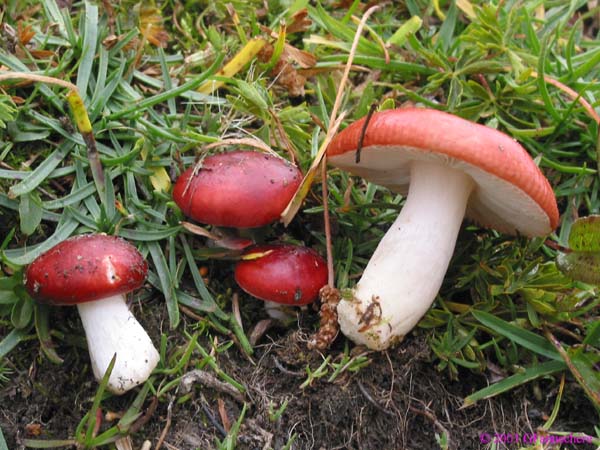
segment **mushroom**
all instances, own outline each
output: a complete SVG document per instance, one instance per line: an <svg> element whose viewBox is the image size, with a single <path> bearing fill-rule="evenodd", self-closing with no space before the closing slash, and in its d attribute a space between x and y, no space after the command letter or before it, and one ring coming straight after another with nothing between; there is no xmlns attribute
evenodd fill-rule
<svg viewBox="0 0 600 450"><path fill-rule="evenodd" d="M252 228L265 226L278 219L297 189L302 179L302 174L293 164L275 155L251 151L235 151L209 156L204 159L200 168L192 167L181 174L174 186L173 197L185 215L199 222L216 226L238 228Z"/></svg>
<svg viewBox="0 0 600 450"><path fill-rule="evenodd" d="M159 354L148 335L129 310L125 300L125 294L141 286L147 275L147 263L135 247L119 237L100 234L86 234L67 239L36 258L27 268L25 274L25 287L33 298L40 302L56 305L76 305L86 334L92 369L97 380L102 379L115 353L116 361L108 381L108 389L115 394L121 394L145 381L159 361Z"/></svg>
<svg viewBox="0 0 600 450"><path fill-rule="evenodd" d="M353 341L373 349L384 349L401 340L416 324L431 306L439 290L453 253L459 229L465 215L479 224L507 233L519 233L530 237L548 234L558 225L558 213L556 200L551 186L529 155L515 140L498 131L437 110L414 108L407 108L374 113L364 130L366 117L354 123L334 137L327 150L328 161L334 166L400 193L409 193L400 214L379 244L351 295L339 303L338 312L341 331ZM357 148L362 135L362 147L357 156Z"/></svg>
<svg viewBox="0 0 600 450"><path fill-rule="evenodd" d="M319 291L327 282L328 272L326 262L317 252L309 248L287 244L255 245L245 250L235 269L235 280L244 291L253 296L265 301L265 309L271 317L279 320L286 318L280 306L301 306L314 302L319 295Z"/></svg>

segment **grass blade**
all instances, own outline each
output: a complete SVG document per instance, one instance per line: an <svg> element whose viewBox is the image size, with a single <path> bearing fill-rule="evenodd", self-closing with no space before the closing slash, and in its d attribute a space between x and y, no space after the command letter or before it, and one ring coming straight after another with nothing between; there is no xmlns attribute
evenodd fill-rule
<svg viewBox="0 0 600 450"><path fill-rule="evenodd" d="M20 182L12 186L9 190L9 197L13 198L30 192L37 188L58 166L73 148L73 143L63 143L42 162L39 166Z"/></svg>
<svg viewBox="0 0 600 450"><path fill-rule="evenodd" d="M122 237L130 240L139 241L158 241L172 236L176 236L181 230L181 226L174 226L176 227L162 228L158 228L154 230L125 229L120 229L118 234Z"/></svg>
<svg viewBox="0 0 600 450"><path fill-rule="evenodd" d="M499 382L478 391L466 397L463 404L463 407L469 406L480 400L492 397L510 390L516 387L538 378L556 373L567 369L566 364L562 361L549 361L526 369L523 373L516 374L508 377Z"/></svg>
<svg viewBox="0 0 600 450"><path fill-rule="evenodd" d="M58 226L54 234L41 244L33 246L11 250L6 250L5 254L11 263L18 265L25 265L30 263L42 253L50 249L70 236L79 224L69 216L63 223Z"/></svg>
<svg viewBox="0 0 600 450"><path fill-rule="evenodd" d="M562 360L561 356L545 338L537 334L514 325L486 312L473 310L472 313L475 318L485 326L493 330L493 331L538 354L556 360Z"/></svg>
<svg viewBox="0 0 600 450"><path fill-rule="evenodd" d="M83 31L84 36L81 55L77 75L77 87L83 98L85 98L91 74L96 52L98 32L98 7L90 2L85 2L85 25Z"/></svg>
<svg viewBox="0 0 600 450"><path fill-rule="evenodd" d="M0 429L0 450L8 450L8 447L6 442L1 428Z"/></svg>
<svg viewBox="0 0 600 450"><path fill-rule="evenodd" d="M61 448L74 446L77 442L74 440L66 439L68 440L44 440L24 439L23 443L25 447L34 448Z"/></svg>
<svg viewBox="0 0 600 450"><path fill-rule="evenodd" d="M178 304L177 295L175 289L174 279L169 271L166 259L162 250L157 242L149 242L147 246L150 252L158 277L160 287L165 299L167 310L169 316L170 328L174 329L178 326L180 318Z"/></svg>
<svg viewBox="0 0 600 450"><path fill-rule="evenodd" d="M42 351L50 361L56 364L62 364L63 360L57 353L54 348L54 344L53 344L49 329L49 306L39 303L35 305L34 313L35 315L35 327Z"/></svg>
<svg viewBox="0 0 600 450"><path fill-rule="evenodd" d="M228 318L226 314L218 307L212 295L208 290L200 274L189 246L186 238L182 234L181 240L187 264L188 264L195 286L203 301L203 305L209 310L214 312L216 316L223 320Z"/></svg>
<svg viewBox="0 0 600 450"><path fill-rule="evenodd" d="M129 108L126 108L110 115L106 120L114 120L121 117L129 115L136 111L141 111L147 108L166 101L170 98L173 98L186 92L195 89L216 72L220 66L224 58L224 54L219 54L211 66L199 76L194 78L178 87L168 90L164 92L144 99Z"/></svg>
<svg viewBox="0 0 600 450"><path fill-rule="evenodd" d="M105 373L100 381L99 386L94 397L92 405L88 414L88 418L85 437L85 443L88 443L92 440L97 421L97 412L100 407L104 392L108 384L110 376L114 367L118 355L115 352L107 368Z"/></svg>
<svg viewBox="0 0 600 450"><path fill-rule="evenodd" d="M20 225L21 230L25 235L29 235L33 234L41 222L43 215L43 210L40 198L35 192L30 192L20 197L19 207Z"/></svg>
<svg viewBox="0 0 600 450"><path fill-rule="evenodd" d="M22 341L28 338L29 329L22 329L14 328L11 332L0 341L0 358L2 358L8 354L12 350Z"/></svg>
<svg viewBox="0 0 600 450"><path fill-rule="evenodd" d="M62 15L58 6L55 0L43 0L41 3L45 11L46 15L50 22L55 24L62 35L66 38L67 36L66 27L63 15Z"/></svg>

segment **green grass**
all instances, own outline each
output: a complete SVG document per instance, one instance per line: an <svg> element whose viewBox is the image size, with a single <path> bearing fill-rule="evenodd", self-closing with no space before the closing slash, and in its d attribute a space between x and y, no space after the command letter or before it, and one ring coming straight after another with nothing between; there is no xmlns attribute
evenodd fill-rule
<svg viewBox="0 0 600 450"><path fill-rule="evenodd" d="M211 263L210 251L180 225L183 215L170 196L170 183L207 145L228 137L256 136L307 171L325 135L338 88L339 73L348 56L363 5L355 0L346 10L300 0L269 2L269 10L256 17L264 2L161 2L153 13L164 19L168 38L163 49L144 39L137 26L148 19L148 11L132 1L115 2L113 18L94 2L75 2L70 12L59 9L55 0L36 2L11 2L0 17L16 31L27 24L35 34L29 43L9 38L0 47L0 72L29 72L69 81L77 85L91 122L104 179L94 178L93 163L66 101L67 89L42 83L16 85L14 81L0 85L0 317L0 358L10 358L24 341L38 340L43 354L56 364L62 361L53 341L64 339L63 330L53 330L51 309L34 304L22 287L23 268L41 253L71 235L92 232L114 233L132 241L150 261L149 285L163 298L167 321L162 333L160 366L132 404L124 422L93 437L91 415L83 419L73 438L86 448L110 442L128 432L149 394L162 401L173 394L187 368L205 368L243 393L244 383L221 370L217 356L222 352L253 353L231 310L232 279L218 279L207 288L197 266ZM366 114L373 103L382 108L414 103L447 111L503 131L519 140L535 159L555 190L561 214L560 227L548 239L566 247L575 217L600 214L600 161L599 124L579 99L600 112L600 51L598 31L590 28L600 9L585 10L586 1L431 2L408 0L401 6L385 5L369 19L354 56L355 69L343 97L344 125ZM484 374L490 360L507 376L502 381L472 394L464 401L469 404L544 377L579 383L592 405L600 411L600 332L598 287L565 277L554 262L559 251L542 239L515 238L467 225L460 234L457 249L439 297L416 331L425 334L439 370L456 380L465 370ZM333 246L336 286L352 287L384 233L402 207L403 197L331 168L328 179L330 215L336 226ZM269 39L258 23L282 34L281 22L293 23L294 14L306 7L311 23L306 29L285 34L288 43L315 56L317 62L305 84L306 96L302 101L288 97L289 86L279 83L271 60L254 59L219 90L205 95L196 90L208 80L218 79L217 70L255 36ZM320 228L311 226L323 213L321 189L317 182L284 237L310 245L325 255L325 237ZM346 347L342 353L326 356L319 367L306 366L305 384L333 382L338 375L357 372L368 363L362 356L350 356ZM216 445L220 448L234 448L245 408L226 437ZM203 318L192 328L182 322L182 306ZM11 372L0 365L0 384L10 382ZM56 446L58 441L30 442L30 446ZM239 21L234 24L225 3L231 3ZM277 238L275 226L263 231L268 238ZM253 321L252 310L243 311L245 322ZM211 348L204 344L217 336L219 344ZM576 99L557 86L573 89ZM103 399L100 389L94 407ZM111 34L119 39L108 45Z"/></svg>

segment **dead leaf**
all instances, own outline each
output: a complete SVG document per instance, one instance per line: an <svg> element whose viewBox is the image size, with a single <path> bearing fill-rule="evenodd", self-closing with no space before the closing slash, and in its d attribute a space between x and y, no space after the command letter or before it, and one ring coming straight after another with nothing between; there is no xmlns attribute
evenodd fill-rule
<svg viewBox="0 0 600 450"><path fill-rule="evenodd" d="M231 422L229 418L226 410L225 403L221 398L218 398L217 403L218 401L218 409L221 420L221 421L226 432L229 432L231 428Z"/></svg>
<svg viewBox="0 0 600 450"><path fill-rule="evenodd" d="M42 425L38 423L30 423L26 425L25 426L25 430L28 435L33 436L40 436L42 432Z"/></svg>
<svg viewBox="0 0 600 450"><path fill-rule="evenodd" d="M304 96L304 87L307 79L301 74L295 66L305 69L312 67L316 64L316 59L312 54L298 49L286 43L279 58L271 70L270 74L274 79L277 84L285 88L292 97ZM274 47L270 44L266 44L261 52L259 56L260 61L267 62L271 60L274 52Z"/></svg>
<svg viewBox="0 0 600 450"><path fill-rule="evenodd" d="M30 53L35 59L47 59L51 58L57 54L53 51L49 50L31 50Z"/></svg>
<svg viewBox="0 0 600 450"><path fill-rule="evenodd" d="M298 49L295 47L286 43L284 47L283 56L284 58L297 64L302 68L306 69L315 66L317 61L316 57L312 54L308 52Z"/></svg>
<svg viewBox="0 0 600 450"><path fill-rule="evenodd" d="M17 27L18 39L21 45L27 45L35 35L35 33L32 29L31 25L23 25L23 21L19 21Z"/></svg>
<svg viewBox="0 0 600 450"><path fill-rule="evenodd" d="M140 8L139 25L140 31L145 40L146 40L151 44L158 47L166 47L170 37L166 30L163 28L163 18L160 14L159 8L143 6Z"/></svg>
<svg viewBox="0 0 600 450"><path fill-rule="evenodd" d="M312 22L308 16L308 12L307 9L302 9L295 13L292 17L292 21L287 27L287 33L303 32L307 30L311 26Z"/></svg>
<svg viewBox="0 0 600 450"><path fill-rule="evenodd" d="M105 38L102 42L105 48L109 50L112 48L122 40L124 36L120 35L111 34ZM139 40L137 37L130 40L123 48L125 50L131 50L137 48L139 45Z"/></svg>

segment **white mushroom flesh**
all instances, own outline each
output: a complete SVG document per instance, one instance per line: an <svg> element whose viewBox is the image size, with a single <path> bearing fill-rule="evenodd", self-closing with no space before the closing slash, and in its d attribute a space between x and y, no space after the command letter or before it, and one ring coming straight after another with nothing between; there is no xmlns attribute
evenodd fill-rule
<svg viewBox="0 0 600 450"><path fill-rule="evenodd" d="M431 306L440 288L455 248L456 239L464 217L467 203L475 185L471 177L463 171L433 162L413 161L411 165L409 194L400 214L379 244L353 292L353 298L342 300L338 306L339 322L343 333L355 342L373 349L384 349L401 339L413 328Z"/></svg>
<svg viewBox="0 0 600 450"><path fill-rule="evenodd" d="M121 394L146 381L157 364L160 358L159 354L145 330L135 318L127 306L123 295L115 295L104 299L83 303L77 305L86 335L93 372L97 380L103 379L112 358L116 353L116 361L108 381L107 389L116 394Z"/></svg>

